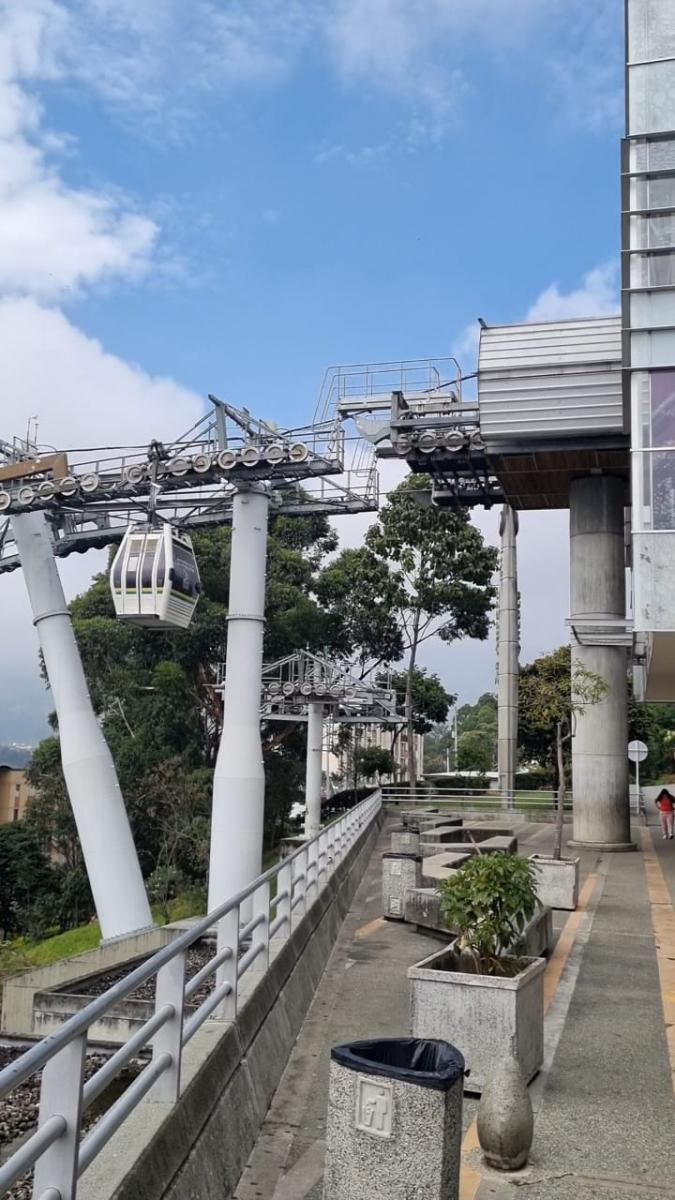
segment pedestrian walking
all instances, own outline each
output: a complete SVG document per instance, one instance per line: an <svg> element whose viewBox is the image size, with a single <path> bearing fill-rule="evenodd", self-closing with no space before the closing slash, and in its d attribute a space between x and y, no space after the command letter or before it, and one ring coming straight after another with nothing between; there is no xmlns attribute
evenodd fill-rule
<svg viewBox="0 0 675 1200"><path fill-rule="evenodd" d="M660 819L663 839L672 839L675 813L674 810L674 801L675 799L668 789L664 787L659 793L655 802L660 814Z"/></svg>

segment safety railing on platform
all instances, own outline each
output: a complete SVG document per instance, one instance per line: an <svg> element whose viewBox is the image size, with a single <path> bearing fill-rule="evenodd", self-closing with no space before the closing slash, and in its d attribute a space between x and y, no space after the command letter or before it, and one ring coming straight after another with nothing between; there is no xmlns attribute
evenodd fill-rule
<svg viewBox="0 0 675 1200"><path fill-rule="evenodd" d="M254 963L264 971L269 968L271 942L274 950L290 936L294 923L321 892L356 841L381 810L381 794L378 790L327 826L316 836L149 958L50 1035L0 1072L0 1100L42 1070L38 1128L0 1167L0 1196L5 1196L14 1183L34 1166L33 1200L76 1200L78 1179L146 1094L151 1101L177 1102L181 1092L181 1052L208 1018L230 1021L236 1017L241 979ZM154 1014L84 1083L83 1073L89 1028L154 976L156 983ZM81 1116L131 1060L147 1047L152 1055L139 1074L85 1136L81 1134ZM186 959L188 949L213 930L217 935L214 956L187 982ZM190 999L215 974L214 988L192 1012L187 1009Z"/></svg>
<svg viewBox="0 0 675 1200"><path fill-rule="evenodd" d="M492 788L455 788L418 786L413 794L407 785L402 787L386 786L383 790L383 802L399 805L410 804L415 806L450 807L458 811L468 810L491 812L507 811L528 814L550 814L552 818L557 809L557 795L551 790L524 790L518 789L511 793ZM572 811L572 793L567 792L564 803L564 811Z"/></svg>

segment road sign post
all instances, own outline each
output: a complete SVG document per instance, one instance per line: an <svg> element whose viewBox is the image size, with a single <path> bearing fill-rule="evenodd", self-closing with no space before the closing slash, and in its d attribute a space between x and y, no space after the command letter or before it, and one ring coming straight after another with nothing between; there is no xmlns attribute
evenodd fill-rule
<svg viewBox="0 0 675 1200"><path fill-rule="evenodd" d="M648 747L642 740L632 740L628 744L627 752L629 760L635 764L635 773L638 813L640 812L640 763L644 761L648 755Z"/></svg>

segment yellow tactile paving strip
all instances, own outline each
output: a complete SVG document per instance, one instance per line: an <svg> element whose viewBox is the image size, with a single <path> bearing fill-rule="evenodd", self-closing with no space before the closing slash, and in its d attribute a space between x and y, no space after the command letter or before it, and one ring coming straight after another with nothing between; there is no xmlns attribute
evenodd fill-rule
<svg viewBox="0 0 675 1200"><path fill-rule="evenodd" d="M555 949L547 965L544 977L544 1012L546 1013L557 991L563 971L571 953L584 913L590 902L599 879L598 874L590 873L586 880L580 894L577 908L567 919L558 939ZM468 1128L462 1143L462 1162L460 1176L459 1200L474 1200L484 1176L468 1161L470 1155L479 1148L476 1123L475 1119ZM675 973L673 973L671 983L675 1005ZM675 939L675 928L672 935Z"/></svg>
<svg viewBox="0 0 675 1200"><path fill-rule="evenodd" d="M655 850L649 829L641 827L640 832L652 924L654 934L662 1003L671 1071L671 1080L675 1092L675 916L669 890Z"/></svg>

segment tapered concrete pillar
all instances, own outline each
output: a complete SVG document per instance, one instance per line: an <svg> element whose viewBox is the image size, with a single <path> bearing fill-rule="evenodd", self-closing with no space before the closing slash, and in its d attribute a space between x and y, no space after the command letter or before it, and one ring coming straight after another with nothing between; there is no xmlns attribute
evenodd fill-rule
<svg viewBox="0 0 675 1200"><path fill-rule="evenodd" d="M265 589L269 493L260 485L235 493L233 508L226 669L224 693L223 729L214 774L208 905L210 911L241 890L260 874L262 863L265 782L260 727L260 701L263 646Z"/></svg>
<svg viewBox="0 0 675 1200"><path fill-rule="evenodd" d="M501 544L498 622L498 769L499 789L505 796L509 805L513 802L517 756L519 647L517 561L516 540L518 529L518 518L516 513L508 504L502 510L500 525Z"/></svg>
<svg viewBox="0 0 675 1200"><path fill-rule="evenodd" d="M627 657L625 647L579 645L572 631L572 660L601 677L609 687L606 695L596 704L586 706L576 718L576 731L572 741L573 799L573 838L575 844L611 850L630 849L627 742ZM573 481L570 491L571 625L582 627L585 619L623 618L625 614L624 510L627 489L623 480L608 476L592 476Z"/></svg>
<svg viewBox="0 0 675 1200"><path fill-rule="evenodd" d="M323 747L323 725L324 711L322 703L311 701L308 706L306 776L305 794L306 798L305 835L309 840L320 832L321 820L322 751Z"/></svg>
<svg viewBox="0 0 675 1200"><path fill-rule="evenodd" d="M113 760L93 708L54 555L48 523L41 512L12 517L12 526L56 711L63 772L103 938L109 939L129 934L153 925L145 888Z"/></svg>

